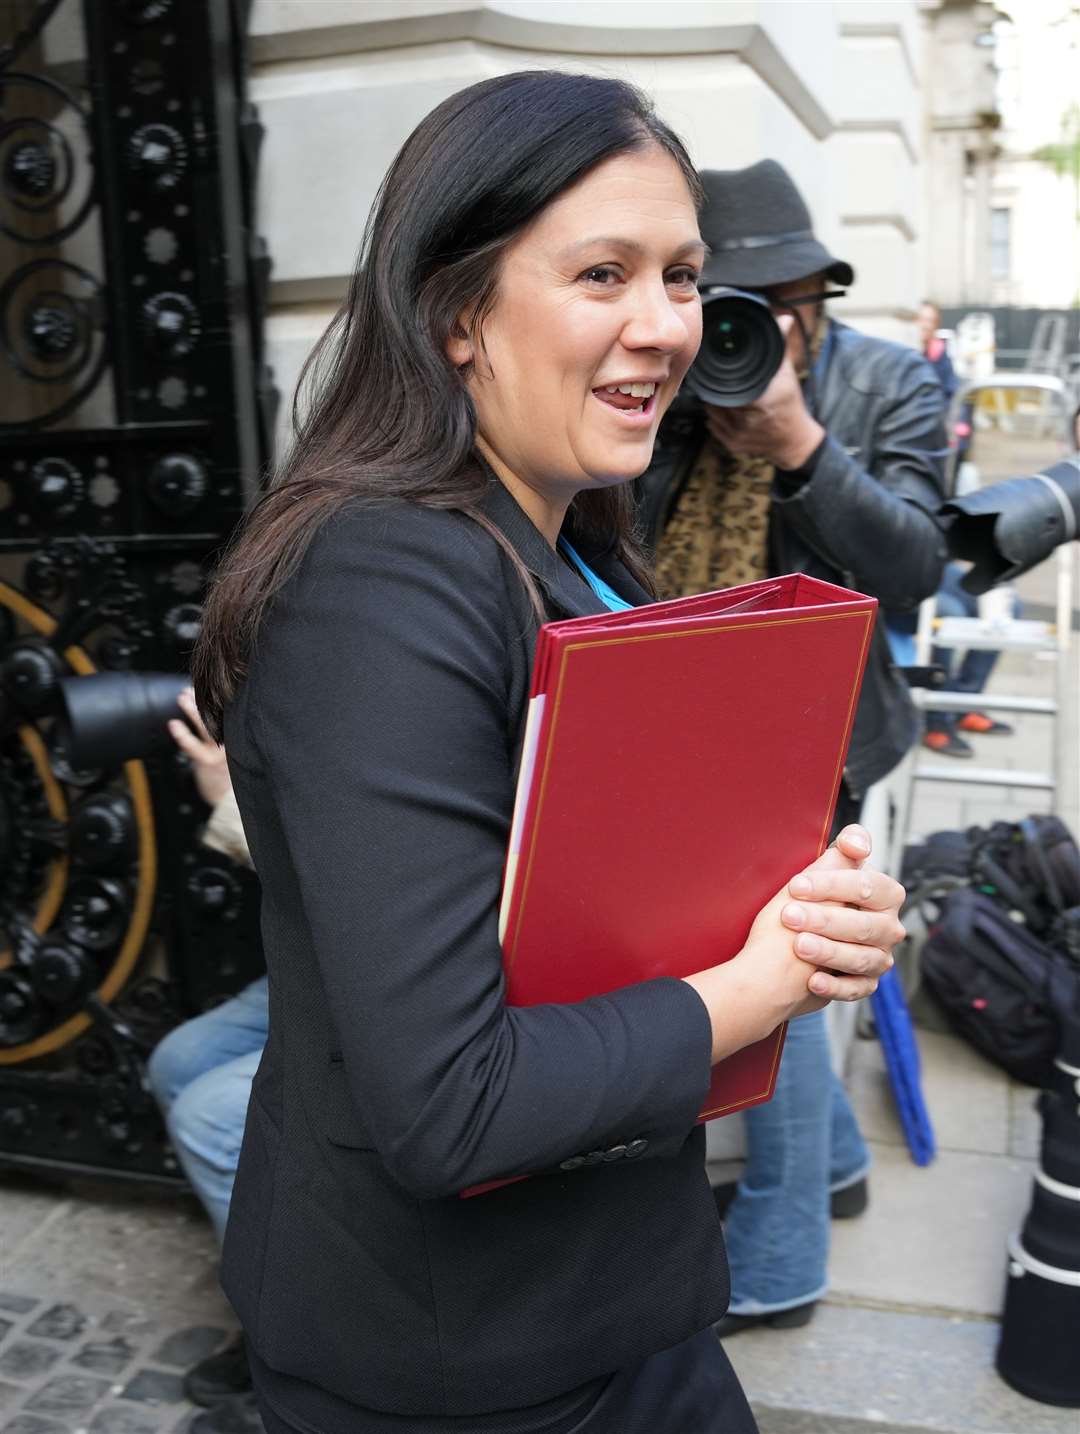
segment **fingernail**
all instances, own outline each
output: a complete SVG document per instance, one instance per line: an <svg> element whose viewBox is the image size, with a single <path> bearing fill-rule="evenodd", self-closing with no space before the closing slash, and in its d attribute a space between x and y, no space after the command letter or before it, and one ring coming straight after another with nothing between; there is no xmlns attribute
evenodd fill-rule
<svg viewBox="0 0 1080 1434"><path fill-rule="evenodd" d="M868 839L864 833L858 829L849 829L845 836L848 843L857 849L868 853L870 849L870 844Z"/></svg>
<svg viewBox="0 0 1080 1434"><path fill-rule="evenodd" d="M809 956L815 956L819 954L821 949L821 943L817 937L808 933L802 933L796 939L796 948L799 953Z"/></svg>
<svg viewBox="0 0 1080 1434"><path fill-rule="evenodd" d="M790 926L800 926L804 924L806 919L806 914L803 908L794 904L787 904L783 910L782 917L784 923Z"/></svg>
<svg viewBox="0 0 1080 1434"><path fill-rule="evenodd" d="M822 974L815 974L810 980L809 985L811 990L816 994L826 994L828 990L828 978Z"/></svg>
<svg viewBox="0 0 1080 1434"><path fill-rule="evenodd" d="M792 895L802 896L806 896L810 895L813 889L813 884L811 878L803 873L794 877L789 884L789 889Z"/></svg>

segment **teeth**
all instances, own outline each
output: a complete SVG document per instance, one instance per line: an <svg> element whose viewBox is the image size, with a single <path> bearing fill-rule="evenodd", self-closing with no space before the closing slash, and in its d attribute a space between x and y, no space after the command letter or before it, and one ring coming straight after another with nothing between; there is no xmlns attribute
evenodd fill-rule
<svg viewBox="0 0 1080 1434"><path fill-rule="evenodd" d="M623 384L608 388L609 392L619 391L625 395L647 398L651 397L656 389L656 384L651 382L639 383Z"/></svg>

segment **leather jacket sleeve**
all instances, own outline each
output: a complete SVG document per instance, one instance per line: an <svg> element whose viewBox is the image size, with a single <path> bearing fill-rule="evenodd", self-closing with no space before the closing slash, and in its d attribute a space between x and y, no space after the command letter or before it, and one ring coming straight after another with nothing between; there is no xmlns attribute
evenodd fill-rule
<svg viewBox="0 0 1080 1434"><path fill-rule="evenodd" d="M941 388L928 365L916 355L895 348L887 383L875 394L853 385L838 395L826 426L828 436L809 479L786 497L777 483L773 502L784 523L826 563L848 577L854 587L878 598L886 608L911 608L938 589L946 556L944 539L933 516L943 499L942 468L946 449ZM849 438L848 418L855 419L862 442L857 449L866 466L837 440L837 431ZM865 426L855 418L856 404L867 417Z"/></svg>

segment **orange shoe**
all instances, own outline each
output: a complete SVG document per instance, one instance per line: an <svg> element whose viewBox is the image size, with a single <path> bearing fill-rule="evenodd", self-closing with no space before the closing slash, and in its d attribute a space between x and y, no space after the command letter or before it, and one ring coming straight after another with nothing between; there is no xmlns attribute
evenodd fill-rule
<svg viewBox="0 0 1080 1434"><path fill-rule="evenodd" d="M962 715L957 724L958 729L967 732L983 735L1011 735L1014 729L1011 725L997 720L982 712L972 711Z"/></svg>
<svg viewBox="0 0 1080 1434"><path fill-rule="evenodd" d="M930 750L942 755L947 755L960 758L970 758L975 754L971 745L954 731L931 730L925 733L922 739L922 744Z"/></svg>

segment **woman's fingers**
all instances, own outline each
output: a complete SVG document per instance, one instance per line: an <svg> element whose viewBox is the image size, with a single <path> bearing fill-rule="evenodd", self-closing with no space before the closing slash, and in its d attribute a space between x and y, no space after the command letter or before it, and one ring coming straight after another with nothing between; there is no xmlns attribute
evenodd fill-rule
<svg viewBox="0 0 1080 1434"><path fill-rule="evenodd" d="M864 907L812 902L788 902L781 911L781 921L790 930L802 933L817 934L829 939L861 946L879 947L888 950L904 939L906 931L897 918L894 906L882 911Z"/></svg>
<svg viewBox="0 0 1080 1434"><path fill-rule="evenodd" d="M866 859L871 854L872 844L869 832L859 824L851 824L842 829L832 847L851 860L858 861Z"/></svg>
<svg viewBox="0 0 1080 1434"><path fill-rule="evenodd" d="M853 1002L870 996L877 988L879 980L875 977L840 976L824 971L816 971L809 981L809 989L812 995L827 1000L835 1000Z"/></svg>
<svg viewBox="0 0 1080 1434"><path fill-rule="evenodd" d="M898 911L904 903L906 892L898 882L883 873L867 868L843 870L832 870L813 868L796 876L789 884L789 893L796 900L809 906L823 902L856 905L867 910L880 911Z"/></svg>
<svg viewBox="0 0 1080 1434"><path fill-rule="evenodd" d="M889 948L839 941L808 933L799 933L793 944L796 955L811 965L826 969L835 974L878 978L893 967L894 959Z"/></svg>

